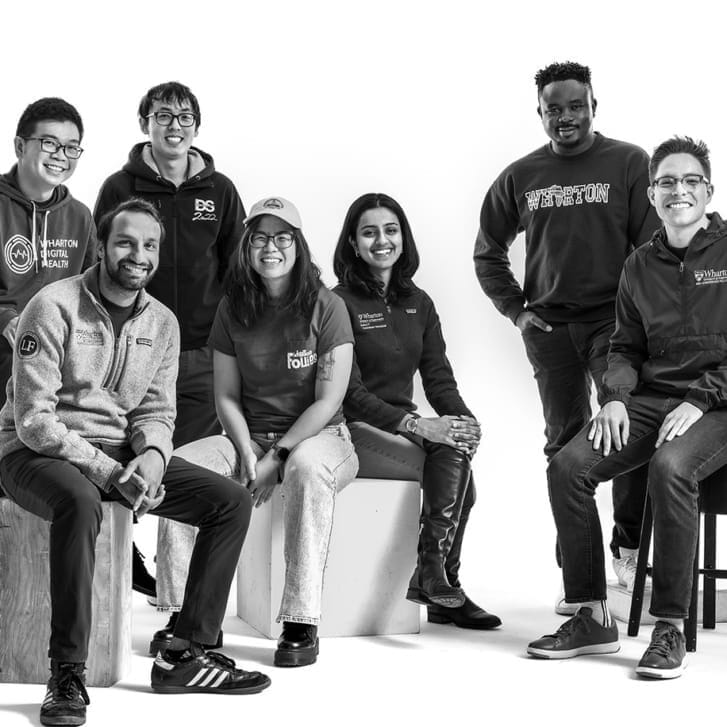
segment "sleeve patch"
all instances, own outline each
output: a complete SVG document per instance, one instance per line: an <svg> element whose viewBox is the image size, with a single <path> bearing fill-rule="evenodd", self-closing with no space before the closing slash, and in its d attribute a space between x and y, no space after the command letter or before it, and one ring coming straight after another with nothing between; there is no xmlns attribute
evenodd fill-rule
<svg viewBox="0 0 727 727"><path fill-rule="evenodd" d="M40 348L39 340L35 334L30 332L27 332L22 334L17 345L17 353L20 358L25 359L31 359L39 352Z"/></svg>

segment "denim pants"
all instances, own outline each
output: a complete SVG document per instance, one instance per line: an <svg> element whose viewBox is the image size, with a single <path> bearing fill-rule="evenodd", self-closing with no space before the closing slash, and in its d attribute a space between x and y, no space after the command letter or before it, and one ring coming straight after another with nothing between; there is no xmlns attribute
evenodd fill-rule
<svg viewBox="0 0 727 727"><path fill-rule="evenodd" d="M116 489L108 493L101 491L69 462L40 455L26 448L6 455L0 462L0 474L7 496L24 509L50 522L50 575L51 631L49 653L51 659L67 662L86 662L90 637L95 546L102 519L101 501L108 499L129 506ZM180 601L182 608L175 632L177 636L203 643L215 643L223 619L230 587L249 522L252 504L249 491L226 478L172 456L162 481L167 492L163 501L152 513L196 526L200 531L192 552L188 552L189 577ZM117 461L125 462L134 457L130 450L123 450Z"/></svg>
<svg viewBox="0 0 727 727"><path fill-rule="evenodd" d="M317 435L301 442L294 448L285 464L281 486L284 530L286 575L278 621L318 624L320 620L323 579L332 528L336 495L355 478L358 467L358 461L346 425L338 425L325 428ZM157 587L159 608L173 609L184 582L184 569L188 561L189 545L194 539L193 531L173 523L160 523L157 560ZM195 442L174 451L176 456L201 465L228 477L239 477L240 458L230 439L222 434ZM253 448L257 456L262 456L282 434L252 434Z"/></svg>
<svg viewBox="0 0 727 727"><path fill-rule="evenodd" d="M653 505L654 525L654 549L653 586L650 613L656 617L685 618L688 614L692 581L692 569L698 534L698 482L727 463L727 409L716 409L707 412L682 435L654 449L659 427L668 413L684 400L645 390L632 397L628 409L630 428L628 443L620 451L613 451L606 457L593 449L585 428L551 460L548 470L549 493L562 554L566 602L576 603L607 598L601 528L594 497L597 484L648 463L648 486Z"/></svg>
<svg viewBox="0 0 727 727"><path fill-rule="evenodd" d="M532 326L522 333L527 354L533 368L541 399L546 426L545 430L546 444L544 451L549 462L589 421L592 413L590 404L592 383L600 390L603 374L607 368L606 358L609 347L609 341L614 329L614 319L607 319L602 321L564 324L554 323L550 334ZM638 549L647 481L647 469L643 468L614 478L612 491L614 526L612 534L611 549L614 556L619 558L619 547Z"/></svg>

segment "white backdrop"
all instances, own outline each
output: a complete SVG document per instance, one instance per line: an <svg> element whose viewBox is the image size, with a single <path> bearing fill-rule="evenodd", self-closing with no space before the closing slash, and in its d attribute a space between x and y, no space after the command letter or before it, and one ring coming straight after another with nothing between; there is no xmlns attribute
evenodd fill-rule
<svg viewBox="0 0 727 727"><path fill-rule="evenodd" d="M45 95L62 95L77 106L85 122L84 154L69 185L74 195L92 207L100 182L124 163L131 145L142 139L136 120L137 101L149 86L170 79L188 84L200 99L203 119L197 143L236 184L247 206L272 193L292 199L302 211L304 229L328 283L332 285L331 253L348 204L362 192L385 191L399 200L408 213L423 259L417 282L431 293L439 309L452 362L464 396L484 424L485 438L475 463L480 496L465 548L464 583L476 595L492 589L519 589L513 567L529 572L528 598L551 600L559 579L552 558L553 529L545 486L541 413L535 385L516 329L495 311L475 280L471 258L482 195L504 165L546 141L536 111L535 71L553 61L570 59L591 65L598 106L596 128L609 136L634 142L649 150L675 132L704 138L712 149L716 183L715 209L721 204L720 181L727 173L727 145L723 125L723 42L709 33L718 4L709 0L688 8L676 2L549 4L530 0L507 3L464 2L328 1L189 2L55 3L41 0L1 8L4 104L0 122L0 167L5 171L13 161L12 142L18 117L27 103ZM511 252L516 270L522 269L522 241ZM610 528L606 487L601 496L605 527Z"/></svg>

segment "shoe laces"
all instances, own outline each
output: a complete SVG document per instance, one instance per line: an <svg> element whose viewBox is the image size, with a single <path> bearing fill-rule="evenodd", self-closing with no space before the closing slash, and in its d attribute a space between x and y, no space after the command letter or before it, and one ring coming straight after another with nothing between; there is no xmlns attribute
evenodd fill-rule
<svg viewBox="0 0 727 727"><path fill-rule="evenodd" d="M547 636L557 639L562 636L569 636L576 631L582 626L585 616L579 613L576 614L576 615L566 621L559 627L555 633Z"/></svg>
<svg viewBox="0 0 727 727"><path fill-rule="evenodd" d="M52 676L50 686L54 700L76 701L81 698L86 705L90 704L90 699L80 672L76 668L70 667L60 667L57 673Z"/></svg>
<svg viewBox="0 0 727 727"><path fill-rule="evenodd" d="M676 648L679 637L679 633L677 629L668 623L664 628L656 628L654 632L650 643L646 651L647 654L656 654L663 657L668 657Z"/></svg>

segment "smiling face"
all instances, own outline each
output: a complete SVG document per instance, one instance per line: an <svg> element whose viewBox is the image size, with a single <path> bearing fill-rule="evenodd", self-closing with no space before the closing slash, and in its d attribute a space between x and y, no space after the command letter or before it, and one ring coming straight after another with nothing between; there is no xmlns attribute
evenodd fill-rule
<svg viewBox="0 0 727 727"><path fill-rule="evenodd" d="M39 138L51 139L63 145L69 144L79 146L81 141L79 129L73 122L46 120L37 122L31 139L15 138L15 149L18 162L18 180L21 188L28 197L37 201L44 201L49 198L56 186L68 180L75 170L78 161L67 157L64 150L59 149L51 154L42 150Z"/></svg>
<svg viewBox="0 0 727 727"><path fill-rule="evenodd" d="M397 216L390 209L383 207L375 207L362 213L357 224L355 240L352 240L352 244L359 254L362 261L366 264L373 275L387 284L390 279L392 269L401 256L403 248L403 240L400 222Z"/></svg>
<svg viewBox="0 0 727 727"><path fill-rule="evenodd" d="M254 232L268 236L266 244L260 248L253 247L248 243L248 253L251 266L260 276L269 293L274 296L280 294L289 283L291 274L297 257L297 244L295 239L290 247L280 249L274 244L273 236L282 233L294 233L295 229L279 218L272 215L263 215L258 220Z"/></svg>
<svg viewBox="0 0 727 727"><path fill-rule="evenodd" d="M141 119L142 130L149 135L153 154L170 160L185 158L198 132L198 124L188 127L182 127L179 123L178 119L174 118L169 126L159 125L153 115L146 119ZM181 113L194 113L191 102L187 99L180 102L158 99L153 101L149 114L162 111L177 115Z"/></svg>
<svg viewBox="0 0 727 727"><path fill-rule="evenodd" d="M712 198L713 188L709 182L702 181L693 186L684 182L683 177L691 175L705 177L705 170L695 157L687 153L667 155L659 165L654 176L655 181L668 177L678 180L671 189L661 189L658 184L653 184L649 187L648 196L658 215L667 229L667 234L673 232L688 240L700 228L707 227L706 207Z"/></svg>
<svg viewBox="0 0 727 727"><path fill-rule="evenodd" d="M551 140L553 149L556 153L567 155L577 154L589 148L594 141L593 121L597 104L588 86L574 79L568 79L547 84L540 93L538 112L541 118L545 132Z"/></svg>
<svg viewBox="0 0 727 727"><path fill-rule="evenodd" d="M160 224L153 217L143 212L125 211L120 213L114 218L106 244L100 249L101 265L100 283L103 294L114 302L119 302L119 298L128 299L134 297L137 291L145 287L154 275L159 263L159 251L161 236Z"/></svg>

